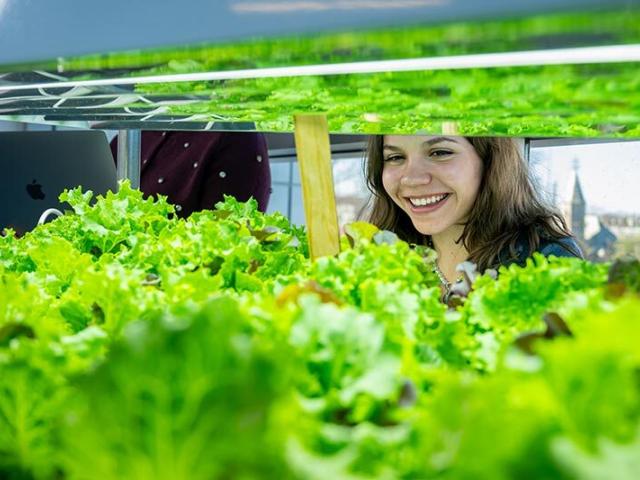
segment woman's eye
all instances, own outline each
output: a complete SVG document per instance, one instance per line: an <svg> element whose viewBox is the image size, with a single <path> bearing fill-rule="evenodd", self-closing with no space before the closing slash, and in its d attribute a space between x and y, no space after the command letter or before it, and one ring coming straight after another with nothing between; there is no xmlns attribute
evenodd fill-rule
<svg viewBox="0 0 640 480"><path fill-rule="evenodd" d="M448 150L439 149L431 152L430 155L434 157L444 157L452 154L452 152Z"/></svg>
<svg viewBox="0 0 640 480"><path fill-rule="evenodd" d="M392 155L385 157L384 161L387 162L397 162L402 160L404 158L400 155Z"/></svg>

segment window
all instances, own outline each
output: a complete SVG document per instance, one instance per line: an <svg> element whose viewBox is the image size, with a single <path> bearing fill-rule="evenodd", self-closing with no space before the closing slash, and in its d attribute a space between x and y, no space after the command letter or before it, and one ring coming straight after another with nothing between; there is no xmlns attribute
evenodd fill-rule
<svg viewBox="0 0 640 480"><path fill-rule="evenodd" d="M364 154L364 147L361 142L345 145L334 145L332 156L334 186L339 226L356 221L368 202L369 194L364 181L362 165ZM268 213L277 211L287 216L292 223L300 225L305 225L304 209L299 171L294 149L271 151L270 156L272 180L272 194L269 202Z"/></svg>
<svg viewBox="0 0 640 480"><path fill-rule="evenodd" d="M560 139L531 140L529 159L535 182L545 200L562 212L570 229L577 238L588 258L597 261L606 261L626 253L640 256L640 142ZM365 184L363 172L364 143L361 141L346 145L333 145L333 171L339 226L359 219L371 195ZM273 191L268 211L279 211L286 215L293 223L303 225L305 220L298 166L295 159L295 150L291 148L283 153L275 151L272 157Z"/></svg>
<svg viewBox="0 0 640 480"><path fill-rule="evenodd" d="M640 256L640 142L605 142L572 144L571 140L556 139L552 141L534 140L531 145L530 162L537 184L546 199L563 213L568 224L589 258L596 261L605 261L627 253Z"/></svg>

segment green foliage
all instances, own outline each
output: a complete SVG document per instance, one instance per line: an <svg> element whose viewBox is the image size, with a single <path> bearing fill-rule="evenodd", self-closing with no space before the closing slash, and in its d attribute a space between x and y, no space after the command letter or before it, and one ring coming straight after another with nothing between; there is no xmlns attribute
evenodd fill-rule
<svg viewBox="0 0 640 480"><path fill-rule="evenodd" d="M481 340L476 345L476 350L469 353L474 364L490 369L495 366L500 347L511 343L517 335L529 331L543 330L542 316L544 312L570 310L576 305L581 306L588 298L589 294L606 282L607 266L603 264L594 264L571 258L547 258L536 252L524 268L514 264L506 268L501 268L499 278L496 282L486 274L477 281L467 301L460 310L462 321L467 327L469 333Z"/></svg>
<svg viewBox="0 0 640 480"><path fill-rule="evenodd" d="M51 378L50 371L36 368L21 360L9 361L3 359L0 364L0 478L54 478L58 465L55 458L61 447L59 439L59 425L62 413L66 410L67 391L58 378Z"/></svg>
<svg viewBox="0 0 640 480"><path fill-rule="evenodd" d="M587 311L582 313L580 329L574 340L562 339L540 347L540 355L545 361L543 372L555 394L562 399L561 410L563 431L582 447L593 451L601 436L624 444L634 439L640 422L640 391L638 387L638 368L640 364L640 353L637 348L637 340L640 334L640 303L636 300L624 300L606 312Z"/></svg>
<svg viewBox="0 0 640 480"><path fill-rule="evenodd" d="M293 115L301 111L326 113L332 133L391 134L437 133L454 130L457 134L471 136L637 137L637 126L640 119L638 89L638 63L613 64L533 66L483 69L418 71L328 76L289 77L179 83L159 83L139 85L135 88L142 95L206 95L192 103L170 106L171 113L177 115L199 115L211 121L253 122L257 131L293 131Z"/></svg>
<svg viewBox="0 0 640 480"><path fill-rule="evenodd" d="M613 457L626 462L615 467L610 463L607 478L627 478L633 455L637 450L637 430L640 425L640 393L637 377L640 360L636 348L640 325L638 321L640 304L637 300L626 300L605 312L581 311L581 335L541 343L537 348L539 356L531 357L512 350L504 363L491 375L436 372L434 394L424 398L423 409L416 412L416 425L419 432L421 458L428 460L419 464L419 477L439 475L448 478L583 478L591 465L603 472Z"/></svg>
<svg viewBox="0 0 640 480"><path fill-rule="evenodd" d="M282 478L286 471L278 452L278 431L271 431L270 406L277 394L286 384L281 378L283 371L276 368L277 361L284 352L266 352L250 335L245 317L232 299L220 298L209 301L199 309L183 308L148 322L133 322L128 325L124 338L113 347L109 360L95 371L76 380L75 416L67 419L63 456L66 469L72 478L204 479L227 478Z"/></svg>
<svg viewBox="0 0 640 480"><path fill-rule="evenodd" d="M330 130L335 133L398 134L457 132L462 135L585 137L618 137L635 138L640 135L640 108L638 62L451 70L441 70L208 81L164 82L136 85L136 91L171 115L186 118L196 115L199 121L248 123L259 131L293 132L293 114L301 112L323 112L327 114ZM121 52L60 60L49 69L59 73L66 72L76 80L103 78L150 76L369 61L432 58L436 57L567 48L638 44L640 40L640 10L630 2L626 7L614 8L603 6L585 11L468 22L319 34L293 38L253 38L249 41L147 51ZM185 102L166 104L164 97L183 97ZM150 104L141 102L130 107L148 110Z"/></svg>
<svg viewBox="0 0 640 480"><path fill-rule="evenodd" d="M497 281L482 275L462 305L448 310L440 301L439 281L433 271L435 252L399 241L396 236L361 222L347 227L338 256L310 261L304 231L279 215L261 215L255 202L241 203L229 197L213 209L180 220L165 199L147 199L124 183L118 193L96 198L77 189L63 194L72 210L19 239L11 234L0 239L0 478L385 478L581 478L604 471L619 479L634 472L640 422L640 359L638 352L640 305L635 262L611 268L578 260L534 257L524 267L503 268ZM558 313L569 327L563 338L545 334L544 314ZM526 352L517 338L530 335Z"/></svg>
<svg viewBox="0 0 640 480"><path fill-rule="evenodd" d="M347 32L335 32L304 36L288 37L251 38L250 41L212 45L204 45L148 51L115 52L108 54L58 59L58 71L123 69L133 67L139 70L135 75L152 75L276 67L311 64L441 56L535 50L552 47L556 48L637 43L640 37L637 27L640 16L636 8L629 7L621 10L603 9L584 12L558 13L492 20L475 20L471 22L457 22L441 25L420 25Z"/></svg>
<svg viewBox="0 0 640 480"><path fill-rule="evenodd" d="M618 480L634 480L640 468L640 436L637 435L635 440L628 444L621 444L605 439L599 442L597 454L587 452L579 448L573 443L565 439L559 439L552 444L554 454L559 464L573 477L588 480L593 480L603 478L610 478Z"/></svg>
<svg viewBox="0 0 640 480"><path fill-rule="evenodd" d="M493 478L497 479L520 478L560 478L558 468L554 463L547 443L556 429L553 420L556 404L543 380L522 372L502 371L491 377L480 377L467 373L440 373L434 380L437 385L432 396L425 399L415 421L418 437L417 457L412 463L414 479L437 476L445 478Z"/></svg>

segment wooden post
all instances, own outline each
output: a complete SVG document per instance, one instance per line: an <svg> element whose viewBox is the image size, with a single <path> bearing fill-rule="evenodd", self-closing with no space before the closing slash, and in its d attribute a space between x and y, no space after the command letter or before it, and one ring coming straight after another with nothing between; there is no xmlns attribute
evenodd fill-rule
<svg viewBox="0 0 640 480"><path fill-rule="evenodd" d="M294 116L296 150L299 167L311 259L339 253L339 232L332 172L331 154L327 121L325 115L302 114Z"/></svg>
<svg viewBox="0 0 640 480"><path fill-rule="evenodd" d="M442 123L442 133L445 135L450 135L455 136L459 135L458 122L451 121L447 121Z"/></svg>

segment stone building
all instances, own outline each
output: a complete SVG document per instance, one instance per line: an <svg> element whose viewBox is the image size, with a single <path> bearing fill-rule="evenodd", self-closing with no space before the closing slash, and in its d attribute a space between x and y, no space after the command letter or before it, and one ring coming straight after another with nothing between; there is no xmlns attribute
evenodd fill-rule
<svg viewBox="0 0 640 480"><path fill-rule="evenodd" d="M577 160L574 160L574 167L567 190L568 196L565 202L563 210L567 224L583 250L585 257L593 261L607 261L614 255L618 237L598 215L587 215L587 204L578 175Z"/></svg>
<svg viewBox="0 0 640 480"><path fill-rule="evenodd" d="M564 207L565 219L575 237L582 242L586 241L585 232L586 202L579 179L578 174L577 165L574 165L574 169L569 179L568 191L568 197Z"/></svg>

